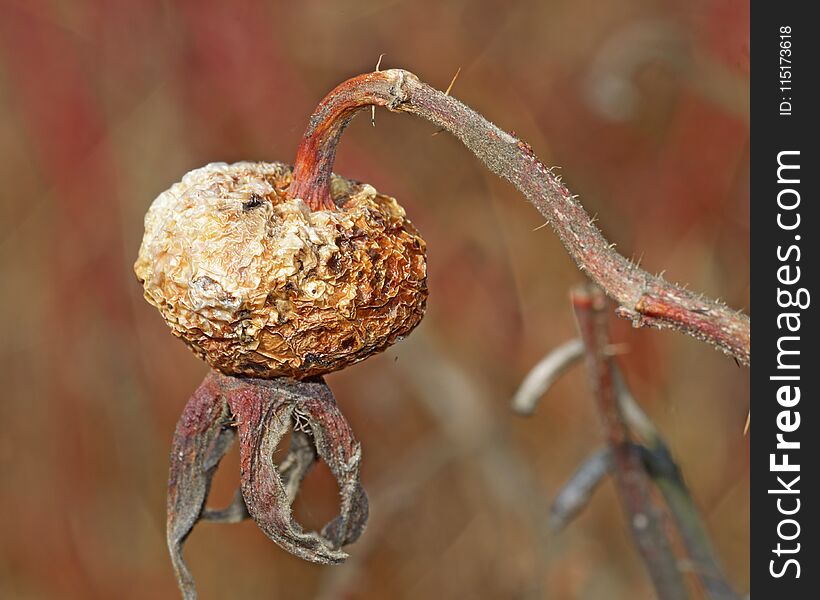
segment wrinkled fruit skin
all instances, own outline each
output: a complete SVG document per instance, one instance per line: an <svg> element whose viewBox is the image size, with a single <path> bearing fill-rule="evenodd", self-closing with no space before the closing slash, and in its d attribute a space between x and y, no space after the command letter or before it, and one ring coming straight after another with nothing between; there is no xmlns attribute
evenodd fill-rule
<svg viewBox="0 0 820 600"><path fill-rule="evenodd" d="M284 376L300 379L335 371L381 351L411 331L423 317L427 299L425 243L395 199L378 194L373 187L332 176L331 191L337 210L312 212L300 199L289 200L285 193L291 181L291 167L283 164L242 162L231 165L215 163L193 171L157 197L146 215L144 237L134 271L144 286L145 298L159 310L170 327L194 352L223 374L268 378Z"/></svg>

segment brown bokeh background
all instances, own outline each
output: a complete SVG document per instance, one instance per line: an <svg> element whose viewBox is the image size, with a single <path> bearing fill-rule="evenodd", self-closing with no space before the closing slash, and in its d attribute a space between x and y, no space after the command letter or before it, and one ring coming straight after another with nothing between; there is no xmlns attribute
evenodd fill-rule
<svg viewBox="0 0 820 600"><path fill-rule="evenodd" d="M176 418L206 371L144 301L131 269L142 236L142 218L152 199L188 170L211 161L291 160L308 115L325 92L343 79L371 69L382 52L384 67L402 66L442 89L461 66L453 94L527 141L548 165L561 165L564 179L622 253L639 259L645 267L749 310L748 7L746 0L666 0L300 2L148 1L32 2L1 0L0 5L0 339L3 416L0 420L0 598L175 598L176 591L164 540L167 453ZM428 241L430 303L425 321L410 337L378 357L327 378L364 447L363 479L371 495L371 523L345 566L331 568L302 563L268 541L252 522L231 526L202 523L189 538L186 554L203 598L484 598L631 599L652 597L648 579L635 552L611 482L598 491L585 512L560 535L546 530L549 501L580 461L602 443L602 432L582 368L557 383L530 420L512 416L507 402L529 368L547 351L575 334L566 291L582 278L540 216L512 187L490 175L457 141L410 117L379 111L375 128L362 116L347 130L335 170L398 197ZM749 372L704 345L670 332L636 331L617 321L612 337L630 349L622 359L632 390L666 436L690 484L731 581L740 590L748 590L749 500L748 439L743 436ZM335 482L319 468L308 479L295 508L303 523L317 528L336 511ZM225 459L212 491L214 504L227 503L239 479L236 452Z"/></svg>

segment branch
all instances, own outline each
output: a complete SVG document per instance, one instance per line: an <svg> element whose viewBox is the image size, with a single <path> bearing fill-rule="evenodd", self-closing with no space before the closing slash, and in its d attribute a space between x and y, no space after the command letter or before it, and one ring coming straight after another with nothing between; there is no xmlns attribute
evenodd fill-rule
<svg viewBox="0 0 820 600"><path fill-rule="evenodd" d="M558 346L543 358L527 375L517 390L511 403L513 411L522 416L528 416L533 414L541 398L561 376L567 370L584 356L584 345L580 339L575 338Z"/></svg>
<svg viewBox="0 0 820 600"><path fill-rule="evenodd" d="M592 495L606 476L612 469L612 451L607 447L596 451L585 460L571 477L568 482L564 484L556 496L550 508L550 526L553 531L560 531L581 512L588 503Z"/></svg>
<svg viewBox="0 0 820 600"><path fill-rule="evenodd" d="M661 493L683 541L688 556L694 566L694 571L710 598L714 600L736 600L738 596L728 583L710 541L709 535L681 472L661 434L633 397L617 365L613 362L610 368L621 417L629 432L641 438L642 444L632 444L640 456L647 474ZM605 476L614 470L611 448L595 451L586 459L557 494L550 510L550 525L553 530L560 530L578 515L588 503L592 495ZM519 414L530 415L541 397L564 372L585 355L583 343L580 339L573 339L555 348L530 371L515 396L513 407Z"/></svg>
<svg viewBox="0 0 820 600"><path fill-rule="evenodd" d="M601 292L592 285L573 291L571 298L579 329L586 349L587 365L593 388L603 420L611 454L612 469L623 505L631 526L633 537L661 600L676 599L684 600L688 597L687 592L659 514L651 499L650 481L644 469L640 455L632 443L619 406L612 359L606 351L608 345L605 309L607 303Z"/></svg>
<svg viewBox="0 0 820 600"><path fill-rule="evenodd" d="M338 141L344 129L358 111L370 105L384 106L393 111L410 113L424 118L453 134L493 172L516 186L548 221L577 265L620 306L616 313L632 320L633 325L673 329L710 344L745 365L750 364L750 320L747 315L730 309L721 302L703 297L647 272L616 252L593 223L580 204L553 172L542 164L528 144L505 132L456 99L425 84L410 72L394 69L360 75L341 84L327 95L313 115L298 151L294 169L294 180L288 193L291 198L301 198L314 210L333 207L329 189L330 177Z"/></svg>
<svg viewBox="0 0 820 600"><path fill-rule="evenodd" d="M655 484L661 492L680 533L688 555L694 564L696 573L703 584L710 598L717 600L736 600L738 597L727 581L711 544L708 533L693 500L680 470L660 433L635 400L627 387L619 370L614 368L614 383L623 417L631 430L643 438L645 444L641 447L646 467Z"/></svg>

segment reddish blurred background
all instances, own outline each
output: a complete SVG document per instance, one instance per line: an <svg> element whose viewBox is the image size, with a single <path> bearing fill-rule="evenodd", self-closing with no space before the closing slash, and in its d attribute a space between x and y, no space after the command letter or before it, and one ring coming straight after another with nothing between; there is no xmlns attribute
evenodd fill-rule
<svg viewBox="0 0 820 600"><path fill-rule="evenodd" d="M167 454L175 421L205 371L144 300L131 268L142 236L142 218L152 199L190 169L212 161L291 160L308 115L326 91L352 74L372 70L381 52L384 67L401 66L443 89L461 66L453 94L531 143L546 164L555 164L622 254L643 258L642 265L748 311L749 261L748 4L739 0L629 0L438 2L296 2L150 1L32 2L1 0L0 5L0 315L0 378L6 407L0 430L0 598L173 598L177 594L164 542ZM254 524L198 526L185 551L203 598L648 598L652 589L632 544L611 483L605 484L579 519L557 536L545 530L549 501L580 461L603 441L582 368L563 378L529 420L512 416L507 402L524 374L547 351L575 334L566 291L582 278L538 213L508 185L492 177L458 142L407 116L379 111L375 129L364 116L351 125L340 149L336 170L399 198L429 243L430 303L426 321L402 344L328 379L364 446L364 483L371 493L371 523L346 565L333 568L301 563L267 540ZM631 350L622 360L633 391L667 437L687 477L731 581L740 590L748 590L749 499L748 442L742 432L748 404L748 372L704 345L670 332L634 331L618 321L612 336ZM310 476L295 509L302 522L317 527L336 511L335 483L321 468ZM227 503L238 481L238 458L232 452L215 479L213 504Z"/></svg>

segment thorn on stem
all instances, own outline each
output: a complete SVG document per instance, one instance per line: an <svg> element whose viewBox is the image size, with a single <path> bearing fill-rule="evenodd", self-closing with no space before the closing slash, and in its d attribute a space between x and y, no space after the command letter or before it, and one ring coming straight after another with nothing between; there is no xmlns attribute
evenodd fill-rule
<svg viewBox="0 0 820 600"><path fill-rule="evenodd" d="M375 72L380 72L380 67L382 60L386 53L380 53L379 57L375 66ZM371 123L372 127L375 127L375 119L376 109L375 105L371 105Z"/></svg>
<svg viewBox="0 0 820 600"><path fill-rule="evenodd" d="M461 67L458 67L458 68L451 80L445 92L444 91L445 96L449 96L450 93L461 71Z"/></svg>

